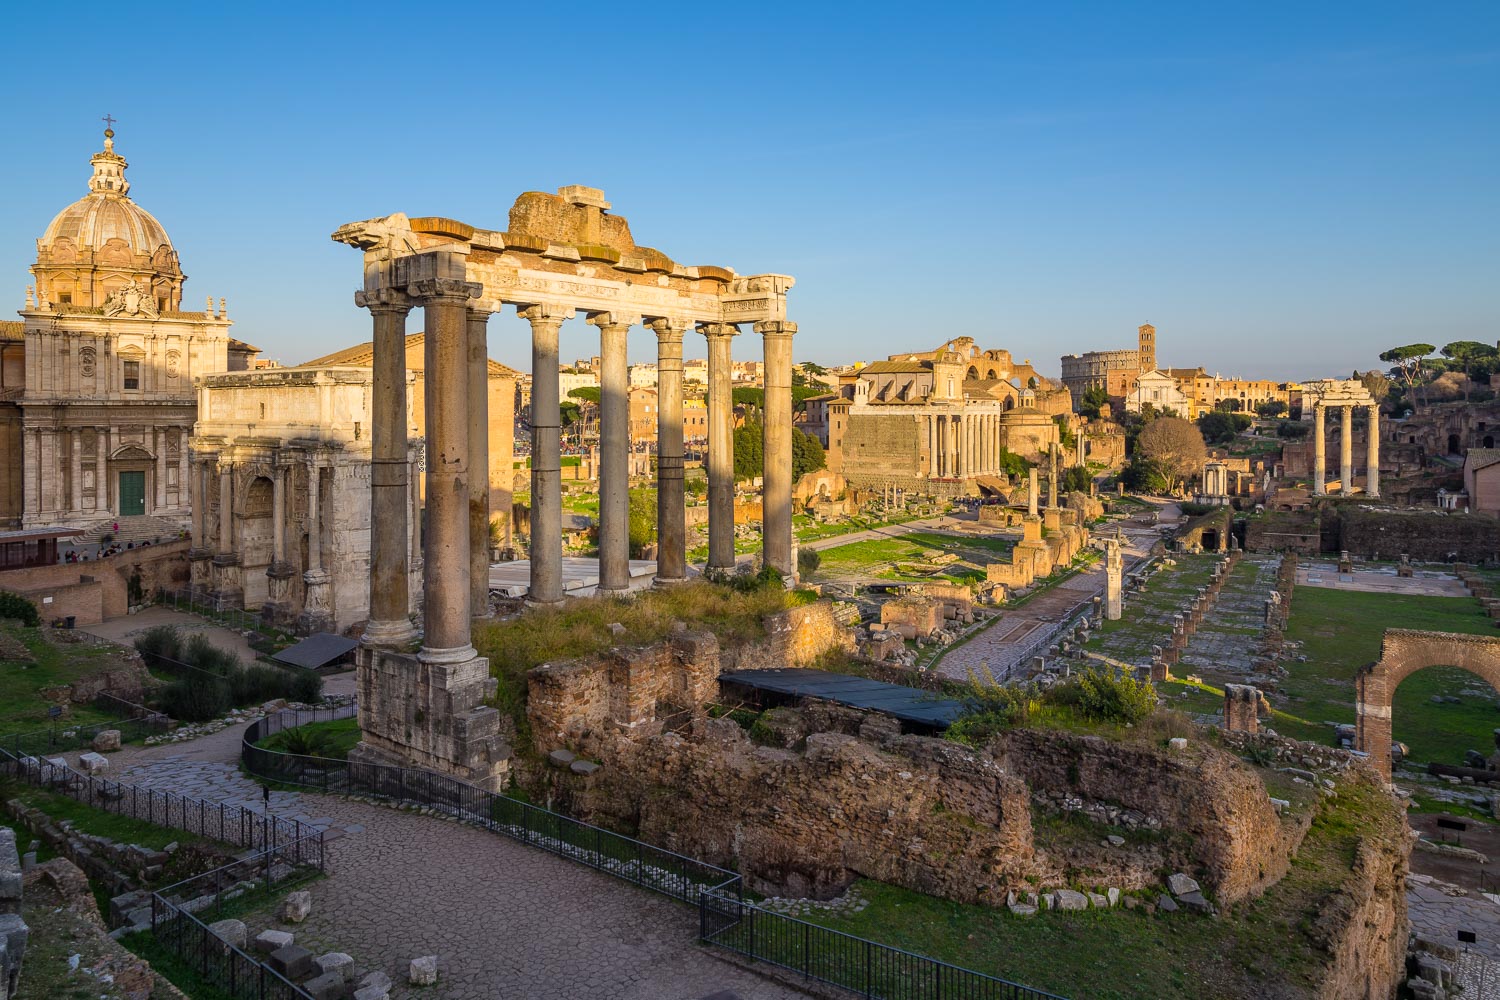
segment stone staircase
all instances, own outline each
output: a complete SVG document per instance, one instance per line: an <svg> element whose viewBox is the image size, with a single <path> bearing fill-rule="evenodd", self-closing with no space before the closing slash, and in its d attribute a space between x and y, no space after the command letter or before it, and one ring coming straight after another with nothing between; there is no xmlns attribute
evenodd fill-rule
<svg viewBox="0 0 1500 1000"><path fill-rule="evenodd" d="M113 535L113 542L122 546L129 544L139 545L143 542L162 543L178 539L184 527L180 519L166 518L149 515L140 515L118 518L119 532L114 531L114 521L107 521L94 525L82 534L69 540L75 546L88 546L100 544L104 535Z"/></svg>

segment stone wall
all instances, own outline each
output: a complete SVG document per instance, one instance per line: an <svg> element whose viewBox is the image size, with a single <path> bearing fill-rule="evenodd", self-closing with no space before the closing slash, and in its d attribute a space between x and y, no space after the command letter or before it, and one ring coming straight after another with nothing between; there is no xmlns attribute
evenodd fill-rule
<svg viewBox="0 0 1500 1000"><path fill-rule="evenodd" d="M1196 739L1183 751L1168 751L1153 744L1121 742L1046 730L1012 730L997 738L991 749L1035 790L1066 790L1085 799L1111 803L1155 820L1161 828L1180 834L1202 874L1200 879L1224 903L1257 896L1287 873L1291 846L1260 779L1235 757Z"/></svg>
<svg viewBox="0 0 1500 1000"><path fill-rule="evenodd" d="M72 614L80 625L94 624L125 615L129 609L129 581L138 575L141 592L149 597L158 590L185 586L190 578L186 555L191 542L184 540L136 548L84 563L66 563L0 572L0 589L20 593L35 602L45 621Z"/></svg>
<svg viewBox="0 0 1500 1000"><path fill-rule="evenodd" d="M1258 515L1247 520L1245 547L1248 552L1291 552L1307 555L1317 555L1321 549L1321 526L1318 514L1311 512L1296 512L1278 511Z"/></svg>
<svg viewBox="0 0 1500 1000"><path fill-rule="evenodd" d="M723 670L763 669L808 666L829 652L838 651L854 652L856 644L853 631L836 620L833 601L821 600L814 603L774 613L764 619L766 638L720 652Z"/></svg>
<svg viewBox="0 0 1500 1000"><path fill-rule="evenodd" d="M25 920L20 915L23 896L23 879L22 868L16 845L16 835L14 829L0 829L0 997L8 998L17 995L22 963L30 932Z"/></svg>
<svg viewBox="0 0 1500 1000"><path fill-rule="evenodd" d="M1340 543L1337 547L1358 558L1396 560L1405 552L1413 561L1489 563L1500 562L1500 521L1480 516L1423 511L1372 510L1342 504L1337 511Z"/></svg>

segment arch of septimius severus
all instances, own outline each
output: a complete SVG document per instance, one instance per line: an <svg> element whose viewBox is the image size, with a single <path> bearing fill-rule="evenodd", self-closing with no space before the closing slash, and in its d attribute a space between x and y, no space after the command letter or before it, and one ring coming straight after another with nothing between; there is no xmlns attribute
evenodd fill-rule
<svg viewBox="0 0 1500 1000"><path fill-rule="evenodd" d="M510 305L530 324L532 337L532 498L529 602L548 607L562 601L558 327L582 311L601 337L600 593L623 594L628 588L628 427L627 332L635 324L649 327L657 338L659 382L658 471L659 584L686 580L682 402L683 338L694 329L708 340L709 571L734 569L731 339L748 323L762 336L765 367L763 562L787 575L793 574L791 460L793 323L786 321L786 294L794 279L774 274L741 277L725 267L680 265L655 249L636 245L624 218L610 214L601 190L571 185L554 195L529 191L515 200L505 232L484 230L448 218L394 216L343 225L332 238L364 251L364 283L355 303L370 310L374 325L371 523L371 607L360 658L360 723L367 751L391 753L477 781L494 783L506 768L497 711L481 704L495 684L471 643L471 619L488 611L488 488L482 471L488 467L484 386L488 317ZM419 305L425 311L427 404L424 635L419 653L408 652L416 637L408 616L404 335L406 314Z"/></svg>
<svg viewBox="0 0 1500 1000"><path fill-rule="evenodd" d="M1357 380L1321 380L1303 384L1303 407L1312 406L1314 415L1313 442L1313 494L1326 496L1326 411L1331 407L1341 409L1340 466L1340 491L1344 496L1354 492L1353 428L1352 415L1355 407L1363 407L1367 412L1366 482L1365 493L1371 497L1379 496L1379 406L1364 385Z"/></svg>

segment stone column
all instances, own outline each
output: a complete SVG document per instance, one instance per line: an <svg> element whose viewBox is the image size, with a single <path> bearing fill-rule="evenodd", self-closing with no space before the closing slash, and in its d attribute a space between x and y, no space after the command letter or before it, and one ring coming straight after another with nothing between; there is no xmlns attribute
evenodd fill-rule
<svg viewBox="0 0 1500 1000"><path fill-rule="evenodd" d="M753 327L763 338L765 412L763 444L764 466L763 510L763 564L773 568L785 576L796 576L796 566L793 560L792 401L792 340L798 328L794 322L759 322Z"/></svg>
<svg viewBox="0 0 1500 1000"><path fill-rule="evenodd" d="M733 459L732 338L740 332L734 324L699 324L699 330L706 337L708 348L708 395L709 453L708 489L709 497L709 544L708 569L731 573L735 566L734 537L734 497L735 485Z"/></svg>
<svg viewBox="0 0 1500 1000"><path fill-rule="evenodd" d="M929 479L936 478L938 474L937 423L937 418L930 414L925 417L925 430L929 457L928 474Z"/></svg>
<svg viewBox="0 0 1500 1000"><path fill-rule="evenodd" d="M240 558L237 552L233 532L234 493L232 464L222 462L219 466L220 483L219 490L219 533L217 549L212 561L211 568L213 580L213 603L219 609L243 606L243 591L240 580Z"/></svg>
<svg viewBox="0 0 1500 1000"><path fill-rule="evenodd" d="M82 511L83 506L82 489L82 430L74 429L71 433L70 447L71 511L75 516Z"/></svg>
<svg viewBox="0 0 1500 1000"><path fill-rule="evenodd" d="M1039 494L1037 469L1033 466L1028 471L1028 514L1032 517L1038 517Z"/></svg>
<svg viewBox="0 0 1500 1000"><path fill-rule="evenodd" d="M467 409L470 614L476 618L489 617L490 522L489 435L487 325L490 312L470 307L467 314L467 349L468 405Z"/></svg>
<svg viewBox="0 0 1500 1000"><path fill-rule="evenodd" d="M1120 539L1117 537L1105 539L1106 563L1106 594L1104 615L1107 620L1120 620L1122 616L1123 557Z"/></svg>
<svg viewBox="0 0 1500 1000"><path fill-rule="evenodd" d="M1325 408L1320 402L1314 405L1313 456L1313 493L1318 496L1326 493Z"/></svg>
<svg viewBox="0 0 1500 1000"><path fill-rule="evenodd" d="M165 442L167 437L164 429L159 428L154 431L153 440L156 451L155 474L155 500L151 514L158 514L166 508L167 463Z"/></svg>
<svg viewBox="0 0 1500 1000"><path fill-rule="evenodd" d="M323 569L321 555L324 534L320 512L321 473L318 456L311 455L308 464L307 516L308 554L306 568L302 575L304 587L303 607L297 621L297 629L304 633L327 631L331 626L329 607L330 574Z"/></svg>
<svg viewBox="0 0 1500 1000"><path fill-rule="evenodd" d="M1354 484L1354 475L1352 437L1352 406L1344 404L1341 408L1341 437L1340 448L1341 470L1341 494L1347 496L1353 494Z"/></svg>
<svg viewBox="0 0 1500 1000"><path fill-rule="evenodd" d="M520 310L520 315L530 322L532 334L532 510L530 520L530 583L528 601L532 606L551 606L562 602L561 545L560 404L559 365L559 327L574 311L554 306L534 305ZM430 524L427 544L431 544Z"/></svg>
<svg viewBox="0 0 1500 1000"><path fill-rule="evenodd" d="M1049 507L1056 509L1059 505L1059 464L1058 459L1060 448L1059 444L1053 443L1050 449L1049 503Z"/></svg>
<svg viewBox="0 0 1500 1000"><path fill-rule="evenodd" d="M96 429L95 490L95 510L99 512L107 512L109 508L108 456L107 435L105 428L101 427ZM195 546L200 544L195 534Z"/></svg>
<svg viewBox="0 0 1500 1000"><path fill-rule="evenodd" d="M178 441L179 449L178 507L190 507L189 488L189 456L188 439L191 432L191 427L186 427L179 430Z"/></svg>
<svg viewBox="0 0 1500 1000"><path fill-rule="evenodd" d="M392 288L356 293L356 304L370 310L373 324L370 530L369 615L361 641L365 646L402 647L414 641L416 633L409 616L408 533L408 428L405 338L406 320L412 304L404 294Z"/></svg>
<svg viewBox="0 0 1500 1000"><path fill-rule="evenodd" d="M687 324L659 317L649 323L658 338L658 451L657 474L658 534L657 585L670 585L686 581L685 531L683 392L683 338Z"/></svg>
<svg viewBox="0 0 1500 1000"><path fill-rule="evenodd" d="M600 330L601 383L599 492L600 500L599 561L599 595L622 596L629 592L629 470L630 452L627 356L628 329L640 319L616 313L593 313L586 320Z"/></svg>
<svg viewBox="0 0 1500 1000"><path fill-rule="evenodd" d="M408 292L423 305L425 334L426 481L427 523L424 605L425 630L421 657L424 662L462 662L475 658L471 643L469 473L469 339L467 315L469 300L479 295L479 286L451 276L422 279L408 285Z"/></svg>
<svg viewBox="0 0 1500 1000"><path fill-rule="evenodd" d="M1367 409L1366 494L1371 497L1379 497L1379 409L1378 405L1369 405Z"/></svg>
<svg viewBox="0 0 1500 1000"><path fill-rule="evenodd" d="M285 514L285 467L274 468L272 516L273 524L273 550L272 561L274 566L285 562L284 524Z"/></svg>
<svg viewBox="0 0 1500 1000"><path fill-rule="evenodd" d="M220 480L219 503L219 530L217 551L219 555L233 555L235 551L232 527L233 502L233 477L231 465L223 464L219 466Z"/></svg>

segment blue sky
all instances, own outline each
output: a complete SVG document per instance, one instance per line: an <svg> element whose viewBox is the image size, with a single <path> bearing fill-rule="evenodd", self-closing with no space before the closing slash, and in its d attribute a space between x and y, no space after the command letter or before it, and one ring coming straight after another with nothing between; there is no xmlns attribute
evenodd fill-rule
<svg viewBox="0 0 1500 1000"><path fill-rule="evenodd" d="M1155 323L1163 362L1260 377L1308 378L1377 365L1377 352L1396 343L1500 339L1500 4L1437 4L609 5L236 5L141 9L79 4L12 11L0 83L7 152L0 160L0 291L20 308L37 237L55 212L83 194L104 113L114 115L135 198L167 226L189 276L187 304L225 295L239 335L289 364L369 338L369 319L352 305L359 255L327 239L337 224L405 210L500 229L516 193L580 183L602 188L639 240L681 261L795 275L789 313L800 325L797 358L830 363L873 358L967 334L1056 373L1061 353L1132 346L1137 324ZM530 365L526 326L510 314L491 320L491 355L520 368ZM564 326L564 358L594 354L597 333L580 319ZM654 338L639 329L631 335L632 360L654 358ZM759 356L748 328L736 356Z"/></svg>

